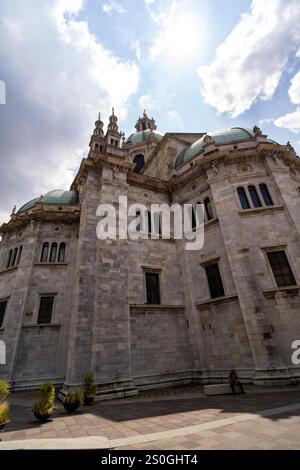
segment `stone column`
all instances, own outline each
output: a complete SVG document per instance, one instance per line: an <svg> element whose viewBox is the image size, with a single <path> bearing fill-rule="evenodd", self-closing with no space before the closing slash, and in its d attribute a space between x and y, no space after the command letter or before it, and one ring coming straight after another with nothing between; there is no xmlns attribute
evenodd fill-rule
<svg viewBox="0 0 300 470"><path fill-rule="evenodd" d="M115 171L104 163L103 168L97 167L89 168L81 200L82 205L78 247L77 274L75 293L75 306L73 314L66 385L75 387L82 383L84 375L88 372L94 373L96 382L100 394L107 395L122 396L137 393L132 382L130 354L130 317L128 299L128 240L98 240L96 232L97 224L100 220L95 214L100 203L114 204L118 212L119 195L127 195L126 173L121 171Z"/></svg>
<svg viewBox="0 0 300 470"><path fill-rule="evenodd" d="M91 363L94 317L94 305L96 270L96 247L97 243L96 230L97 219L96 212L99 202L99 184L100 176L95 167L91 167L88 171L81 196L81 211L77 255L76 272L74 290L74 302L71 317L70 337L68 357L66 377L65 385L77 387L82 384L84 375L88 372L93 372Z"/></svg>
<svg viewBox="0 0 300 470"><path fill-rule="evenodd" d="M130 339L130 313L128 299L128 268L129 264L128 253L128 240L118 239L113 240L97 240L96 251L96 277L95 281L96 289L94 301L94 311L95 311L93 332L92 363L93 368L96 372L97 381L101 386L104 393L112 393L117 396L132 395L137 393L132 381ZM114 169L104 165L100 193L100 203L105 204L111 204L115 207L118 221L119 209L119 196L127 196L128 187L126 172L119 167L118 172Z"/></svg>

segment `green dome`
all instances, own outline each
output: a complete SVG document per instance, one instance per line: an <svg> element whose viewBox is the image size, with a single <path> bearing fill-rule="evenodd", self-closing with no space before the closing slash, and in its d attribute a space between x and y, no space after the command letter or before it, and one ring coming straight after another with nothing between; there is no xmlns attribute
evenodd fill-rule
<svg viewBox="0 0 300 470"><path fill-rule="evenodd" d="M208 134L211 138L213 143L217 145L224 145L244 141L256 139L253 130L245 128L233 128L222 132L212 133ZM189 147L183 150L178 156L176 160L175 167L177 167L186 162L190 160L200 153L201 153L205 144L205 136L203 136Z"/></svg>
<svg viewBox="0 0 300 470"><path fill-rule="evenodd" d="M149 128L146 130L137 132L129 136L126 141L126 145L133 145L142 143L146 141L150 138L154 138L159 141L164 137L160 134L156 132L151 132Z"/></svg>
<svg viewBox="0 0 300 470"><path fill-rule="evenodd" d="M69 204L76 204L78 200L77 194L76 191L75 191L53 190L47 193L42 197L40 202L47 204L62 204L60 205Z"/></svg>
<svg viewBox="0 0 300 470"><path fill-rule="evenodd" d="M17 213L19 214L28 210L34 207L38 203L47 204L51 205L54 204L59 205L74 204L78 203L78 196L76 191L52 190L44 195L34 199L30 201L24 205L19 209Z"/></svg>
<svg viewBox="0 0 300 470"><path fill-rule="evenodd" d="M42 198L40 197L41 198L36 198L30 201L25 204L18 210L17 214L24 212L34 207L37 202Z"/></svg>

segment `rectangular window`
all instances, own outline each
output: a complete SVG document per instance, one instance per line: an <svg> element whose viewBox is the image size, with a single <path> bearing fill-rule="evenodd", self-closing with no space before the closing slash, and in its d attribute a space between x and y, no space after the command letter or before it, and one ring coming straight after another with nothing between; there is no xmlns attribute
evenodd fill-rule
<svg viewBox="0 0 300 470"><path fill-rule="evenodd" d="M7 305L7 301L0 301L0 327L4 326L3 325L4 317Z"/></svg>
<svg viewBox="0 0 300 470"><path fill-rule="evenodd" d="M222 297L225 295L221 276L219 268L218 263L216 263L205 267L207 277L208 281L211 298L215 298Z"/></svg>
<svg viewBox="0 0 300 470"><path fill-rule="evenodd" d="M51 323L52 314L54 301L54 296L44 296L46 297L41 297L37 323L40 324L44 324Z"/></svg>
<svg viewBox="0 0 300 470"><path fill-rule="evenodd" d="M147 304L160 304L160 276L158 272L145 272L146 284L146 290Z"/></svg>
<svg viewBox="0 0 300 470"><path fill-rule="evenodd" d="M285 252L283 251L275 251L273 252L268 252L267 254L269 262L271 267L278 287L282 287L287 286L296 285L296 281L292 272Z"/></svg>

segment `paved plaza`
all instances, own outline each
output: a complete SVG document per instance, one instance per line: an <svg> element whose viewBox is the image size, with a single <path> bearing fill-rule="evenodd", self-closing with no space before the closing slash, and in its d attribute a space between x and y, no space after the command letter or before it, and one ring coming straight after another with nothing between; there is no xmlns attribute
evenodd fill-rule
<svg viewBox="0 0 300 470"><path fill-rule="evenodd" d="M10 400L11 405L10 422L1 437L0 449L23 448L82 448L145 449L159 450L174 449L182 450L195 449L300 449L300 387L290 387L278 389L264 389L248 386L246 395L205 397L202 392L202 387L194 385L151 392L145 392L137 398L121 399L95 403L90 406L84 406L75 414L67 414L59 401L58 406L53 420L41 425L33 418L32 406L36 396L35 392L19 393L13 394Z"/></svg>

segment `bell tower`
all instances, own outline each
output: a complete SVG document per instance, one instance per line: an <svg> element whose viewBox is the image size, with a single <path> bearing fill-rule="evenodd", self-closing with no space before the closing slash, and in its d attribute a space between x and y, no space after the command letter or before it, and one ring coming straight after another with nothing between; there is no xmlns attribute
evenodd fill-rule
<svg viewBox="0 0 300 470"><path fill-rule="evenodd" d="M104 125L101 119L101 115L99 111L99 113L98 118L95 123L95 128L91 137L90 144L89 144L91 151L96 152L102 152L104 148L105 141L104 140L104 134L103 127Z"/></svg>
<svg viewBox="0 0 300 470"><path fill-rule="evenodd" d="M117 116L115 116L114 108L112 108L112 113L110 117L109 118L109 122L106 135L105 138L108 145L120 148L121 146L121 142L123 135L119 130L118 125L118 120Z"/></svg>

